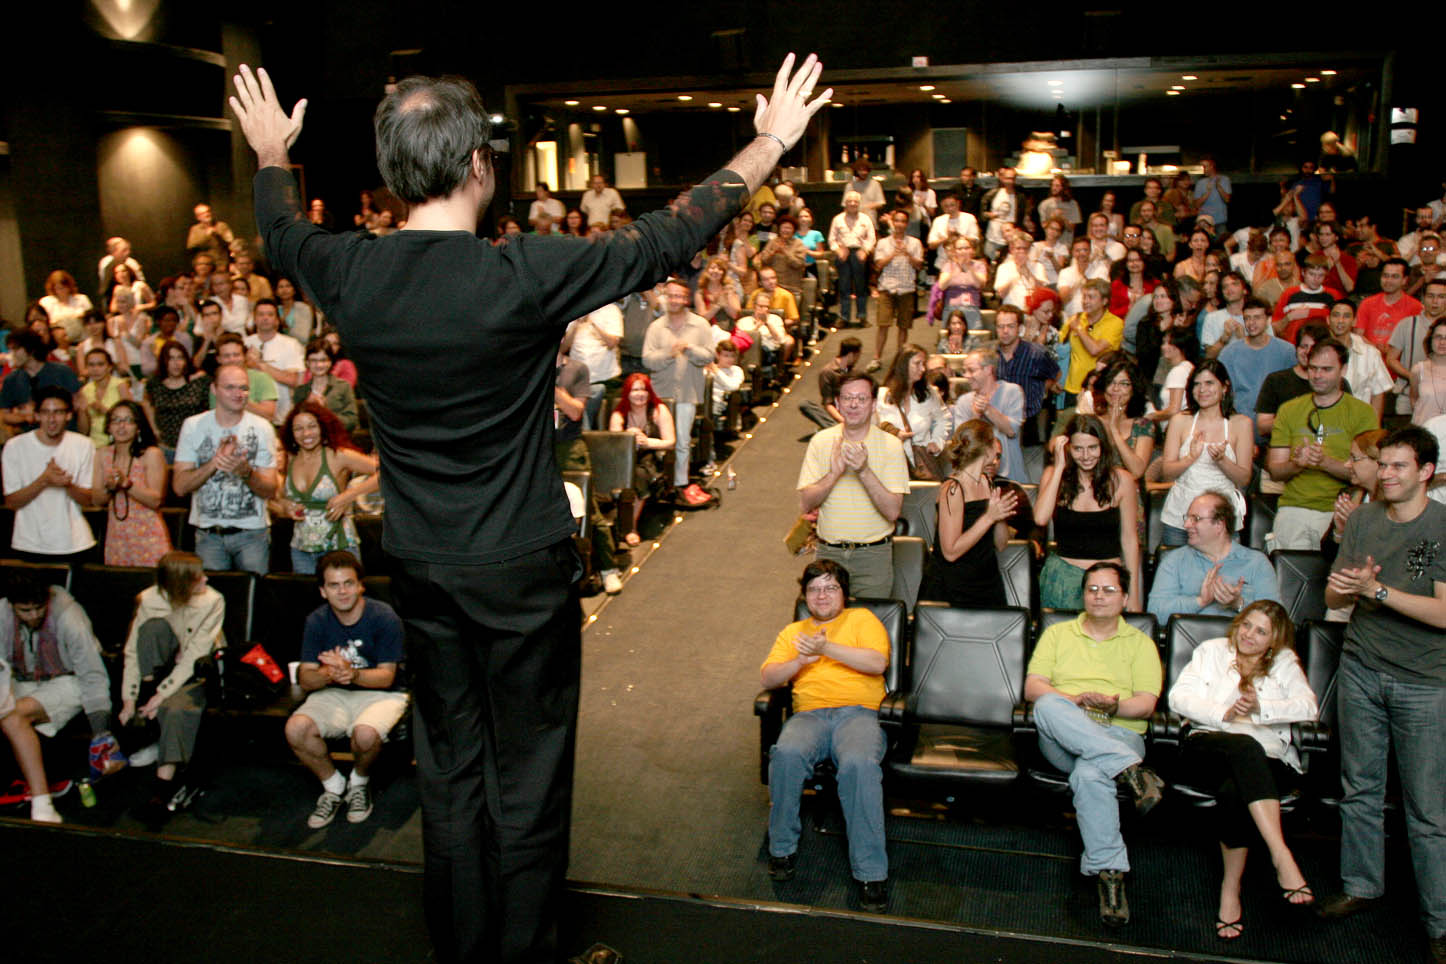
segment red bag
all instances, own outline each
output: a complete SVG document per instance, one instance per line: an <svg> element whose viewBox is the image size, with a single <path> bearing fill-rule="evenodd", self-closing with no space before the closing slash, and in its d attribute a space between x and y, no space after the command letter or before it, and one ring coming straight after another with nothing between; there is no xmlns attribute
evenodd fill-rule
<svg viewBox="0 0 1446 964"><path fill-rule="evenodd" d="M250 664L263 674L272 684L280 684L285 677L285 673L272 657L266 651L261 644L256 644L240 659L244 663Z"/></svg>

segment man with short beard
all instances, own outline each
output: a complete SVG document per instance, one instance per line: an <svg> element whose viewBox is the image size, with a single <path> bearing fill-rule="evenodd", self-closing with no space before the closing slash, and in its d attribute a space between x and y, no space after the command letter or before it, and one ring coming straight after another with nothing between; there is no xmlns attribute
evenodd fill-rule
<svg viewBox="0 0 1446 964"><path fill-rule="evenodd" d="M1403 258L1388 258L1380 265L1380 292L1364 299L1357 310L1357 330L1383 353L1389 348L1392 333L1399 321L1422 312L1422 302L1403 292L1410 267Z"/></svg>

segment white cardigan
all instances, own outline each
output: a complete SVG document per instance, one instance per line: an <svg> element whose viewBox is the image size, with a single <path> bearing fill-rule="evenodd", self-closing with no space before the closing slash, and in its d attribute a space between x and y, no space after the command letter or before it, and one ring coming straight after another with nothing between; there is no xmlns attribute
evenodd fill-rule
<svg viewBox="0 0 1446 964"><path fill-rule="evenodd" d="M952 417L933 386L929 386L927 400L921 403L910 394L907 399L908 413L903 412L899 406L886 402L887 388L879 387L874 416L874 424L889 423L901 429L907 426L914 433L912 438L904 440L904 452L911 465L913 457L912 445L927 446L937 443L941 446L948 441L952 430Z"/></svg>
<svg viewBox="0 0 1446 964"><path fill-rule="evenodd" d="M1247 734L1260 743L1269 757L1282 760L1299 773L1301 766L1297 751L1291 742L1290 723L1316 720L1318 713L1317 700L1293 651L1284 651L1277 655L1267 676L1257 682L1256 689L1259 707L1249 718L1226 721L1222 717L1240 697L1240 676L1234 664L1234 656L1226 637L1204 641L1197 647L1188 666L1169 690L1170 709L1185 718L1197 729Z"/></svg>

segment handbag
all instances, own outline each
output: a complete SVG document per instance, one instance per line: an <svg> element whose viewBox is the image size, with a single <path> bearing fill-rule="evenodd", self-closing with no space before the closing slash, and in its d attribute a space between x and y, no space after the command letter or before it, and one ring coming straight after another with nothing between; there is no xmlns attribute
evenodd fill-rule
<svg viewBox="0 0 1446 964"><path fill-rule="evenodd" d="M912 448L912 462L910 474L912 479L918 481L943 481L947 475L938 456L930 452L927 447L914 444Z"/></svg>

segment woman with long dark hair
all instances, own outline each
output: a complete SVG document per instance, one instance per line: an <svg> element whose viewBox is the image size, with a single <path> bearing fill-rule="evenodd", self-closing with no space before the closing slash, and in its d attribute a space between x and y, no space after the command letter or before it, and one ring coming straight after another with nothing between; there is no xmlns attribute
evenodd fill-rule
<svg viewBox="0 0 1446 964"><path fill-rule="evenodd" d="M1148 418L1145 386L1138 371L1127 355L1121 355L1103 370L1094 385L1093 411L1105 425L1123 467L1136 479L1142 478L1151 460L1155 444L1153 422Z"/></svg>
<svg viewBox="0 0 1446 964"><path fill-rule="evenodd" d="M937 523L933 551L926 559L926 570L919 598L943 601L960 608L986 608L998 606L1005 595L997 554L1009 540L1008 521L1018 501L1014 492L994 488L986 473L986 464L994 458L996 439L990 422L973 418L959 427L945 448L943 458L951 472L939 488L936 500Z"/></svg>
<svg viewBox="0 0 1446 964"><path fill-rule="evenodd" d="M146 381L142 403L155 427L166 463L172 463L180 429L186 418L209 410L210 377L196 370L191 355L179 341L169 340L162 344L157 353L158 362L156 374Z"/></svg>
<svg viewBox="0 0 1446 964"><path fill-rule="evenodd" d="M166 494L167 466L145 412L137 402L127 399L115 403L104 418L104 432L113 441L98 449L94 465L92 493L93 504L108 509L104 551L104 564L120 566L152 566L172 548L167 528L159 513Z"/></svg>
<svg viewBox="0 0 1446 964"><path fill-rule="evenodd" d="M675 448L674 424L670 411L656 394L647 374L636 372L625 377L619 402L610 416L609 431L633 434L637 451L634 472L634 509L624 540L628 546L638 546L640 542L637 525L646 501L657 496L665 483L664 456Z"/></svg>
<svg viewBox="0 0 1446 964"><path fill-rule="evenodd" d="M938 456L950 436L951 417L937 391L926 379L927 350L911 343L895 355L884 383L879 390L875 412L876 423L902 441L912 477L938 479L929 469L917 463L914 446L922 447L931 455Z"/></svg>
<svg viewBox="0 0 1446 964"><path fill-rule="evenodd" d="M1035 524L1046 527L1053 520L1056 550L1047 557L1040 576L1041 605L1046 608L1073 610L1083 609L1083 571L1098 561L1121 562L1131 575L1127 609L1141 611L1140 547L1137 532L1139 513L1137 480L1120 465L1108 428L1093 415L1075 415L1066 425L1063 433L1050 440L1053 461L1043 472L1034 507Z"/></svg>
<svg viewBox="0 0 1446 964"><path fill-rule="evenodd" d="M1216 792L1220 801L1213 809L1224 868L1215 927L1218 938L1232 941L1244 933L1240 891L1249 846L1262 839L1270 855L1283 902L1294 907L1314 903L1314 896L1284 838L1280 815L1281 792L1292 784L1303 768L1291 738L1291 724L1317 719L1318 703L1293 649L1293 628L1287 610L1274 600L1259 600L1246 606L1231 622L1226 636L1202 642L1169 692L1169 707L1188 721L1182 745L1181 773L1191 774L1191 782Z"/></svg>
<svg viewBox="0 0 1446 964"><path fill-rule="evenodd" d="M1183 545L1187 542L1184 517L1192 501L1204 492L1213 490L1229 497L1234 505L1237 524L1242 526L1246 507L1243 492L1252 477L1254 432L1250 417L1234 412L1231 380L1225 366L1216 359L1204 359L1191 375L1186 411L1173 416L1168 426L1161 468L1162 480L1175 482L1167 495L1162 512L1164 545Z"/></svg>
<svg viewBox="0 0 1446 964"><path fill-rule="evenodd" d="M293 534L290 546L293 572L314 574L317 561L329 551L345 550L359 556L359 537L350 513L357 498L379 489L378 460L353 448L339 419L316 398L308 398L290 410L279 434L284 454L280 468L284 475L284 489L272 503L273 513L293 519ZM359 484L351 485L352 479L365 476Z"/></svg>
<svg viewBox="0 0 1446 964"><path fill-rule="evenodd" d="M285 276L279 276L273 285L283 330L305 344L312 336L315 319L315 314L311 306L305 299L304 295L291 279Z"/></svg>

